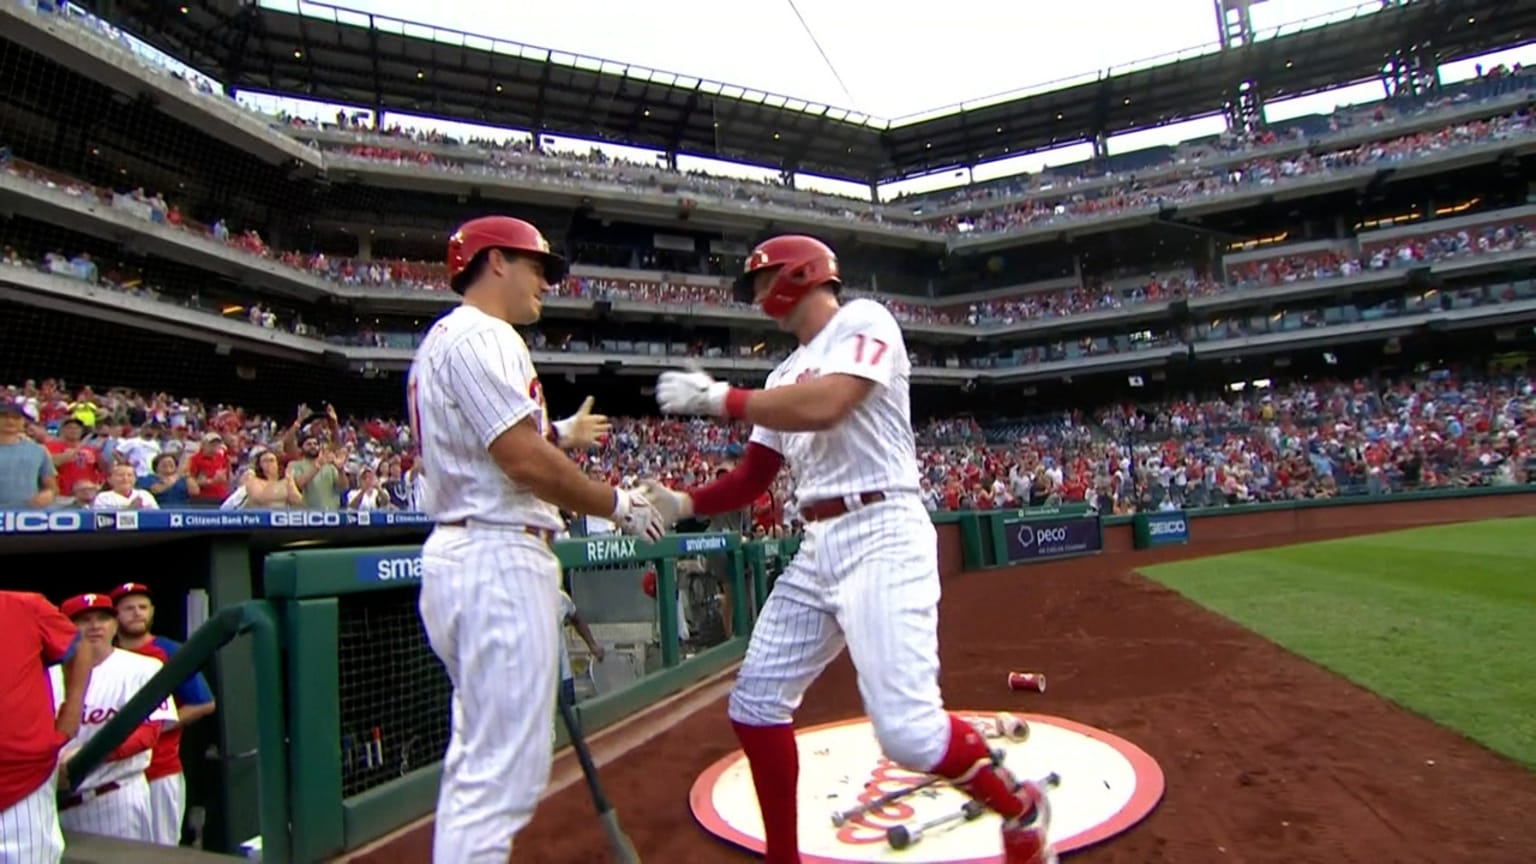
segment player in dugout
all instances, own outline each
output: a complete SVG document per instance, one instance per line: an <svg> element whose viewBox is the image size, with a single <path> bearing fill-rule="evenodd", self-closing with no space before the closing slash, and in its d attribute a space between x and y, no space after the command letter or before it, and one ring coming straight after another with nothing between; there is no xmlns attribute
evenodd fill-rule
<svg viewBox="0 0 1536 864"><path fill-rule="evenodd" d="M69 793L62 796L58 804L59 820L63 829L153 843L149 790L145 772L150 763L153 747L165 727L176 724L176 708L166 699L152 713ZM77 625L80 639L94 650L96 662L84 695L79 727L65 753L84 746L164 666L160 660L116 648L113 643L117 628L114 605L108 595L90 593L69 598L59 609ZM61 669L51 669L55 704L62 705L68 696Z"/></svg>
<svg viewBox="0 0 1536 864"><path fill-rule="evenodd" d="M196 673L179 684L173 694L178 719L176 723L163 729L154 747L151 761L145 773L149 786L154 842L164 845L181 845L186 793L179 751L183 728L213 713L216 707L212 693L201 673ZM142 583L128 582L113 589L110 595L115 607L118 624L116 646L167 663L182 646L179 642L152 633L155 611L151 589Z"/></svg>

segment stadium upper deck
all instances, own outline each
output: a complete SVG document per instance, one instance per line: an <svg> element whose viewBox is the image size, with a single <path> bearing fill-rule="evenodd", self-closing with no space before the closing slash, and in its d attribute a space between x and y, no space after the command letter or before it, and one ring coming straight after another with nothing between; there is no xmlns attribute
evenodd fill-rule
<svg viewBox="0 0 1536 864"><path fill-rule="evenodd" d="M1279 247L1224 259L1201 262L1197 273L1146 275L1111 280L1085 270L1062 281L937 298L890 298L919 348L924 381L1034 380L1110 369L1153 368L1177 355L1222 354L1351 338L1381 339L1428 325L1483 326L1531 311L1529 213L1505 209L1445 222L1333 237L1325 249ZM407 359L414 337L405 318L433 313L451 299L441 293L438 266L322 252L291 232L309 197L340 186L381 189L293 171L276 193L281 211L260 222L225 216L245 193L243 176L220 174L212 184L194 144L161 152L165 197L108 180L86 181L15 158L0 184L15 209L67 229L230 278L245 296L234 304L264 314L247 322L216 314L202 316L146 298L137 279L102 281L91 302L145 325L201 331L202 336L315 360L336 356L357 368L391 369ZM1404 99L1366 118L1329 149L1255 139L1219 156L1223 170L1188 190L1215 211L1250 193L1300 200L1341 184L1353 191L1383 176L1439 175L1467 162L1492 163L1516 153L1531 132L1527 117L1508 108L1524 104L1527 75L1481 81L1429 101ZM553 370L591 371L617 364L644 372L696 348L693 340L670 340L661 324L670 319L761 334L762 319L723 301L719 283L706 277L583 266L550 317L608 315L649 322L646 337L581 334L539 360ZM82 304L73 262L84 245L22 249L6 281L58 302ZM573 196L634 197L594 163L531 156L500 195L517 202L529 197L518 178L539 173L555 175L539 182ZM426 190L447 190L466 169L421 158L444 145L394 139L410 157L300 150L324 167L332 158L383 165ZM192 137L223 122L248 123L252 115L185 82L161 78L163 105L180 98L192 113L185 132L154 132ZM748 375L763 371L773 355L755 350L749 341L718 346L703 359L717 368ZM294 144L291 132L261 121L249 128L247 153ZM176 205L174 188L201 175L195 203L208 217L201 225ZM70 38L93 39L80 25L43 18L42 28L57 45ZM372 328L310 313L330 306L383 317ZM1124 218L1128 210L1096 205L1077 215L1083 227ZM129 136L113 144L134 158L163 141ZM402 210L424 211L430 194L405 183ZM1383 244L1393 241L1424 252L1376 259ZM126 55L118 74L152 75ZM750 199L738 207L762 224L761 205ZM1195 319L1189 332L1174 317L1181 305ZM114 58L96 42L95 69ZM1456 286L1444 304L1437 294L1440 284ZM92 140L102 139L111 123L96 124ZM68 154L40 148L49 162ZM1251 183L1230 183L1233 174L1251 178ZM304 316L279 310L291 302Z"/></svg>
<svg viewBox="0 0 1536 864"><path fill-rule="evenodd" d="M297 128L244 112L200 82L192 91L179 81L128 79L123 68L100 55L101 41L83 35L89 31L0 5L16 17L18 41L132 95L146 94L166 112L268 160L295 162L299 173L338 182L504 198L565 208L584 207L597 216L749 234L762 231L771 220L782 227L833 233L881 246L905 246L929 251L984 252L1011 245L1051 241L1157 223L1194 221L1269 198L1276 180L1317 182L1325 172L1334 190L1410 176L1405 172L1387 173L1396 152L1349 162L1351 173L1307 156L1315 148L1346 154L1353 147L1390 136L1407 137L1426 129L1524 106L1526 76L1499 77L1433 94L1400 97L1365 111L1302 120L1282 130L1138 153L1062 169L1039 176L967 187L936 198L886 206L758 184L681 175L661 167L602 164L594 160L364 134L354 129ZM1492 161L1507 155L1502 140L1475 152L1457 154L1467 161ZM1423 162L1414 170L1442 170L1449 165ZM1296 194L1327 191L1314 185ZM316 147L296 147L298 140L315 142ZM291 141L269 125L297 137Z"/></svg>
<svg viewBox="0 0 1536 864"><path fill-rule="evenodd" d="M349 104L437 115L452 119L722 158L873 183L1222 112L1245 81L1265 100L1295 96L1380 77L1385 61L1431 45L1430 67L1536 38L1536 6L1511 0L1416 0L1363 4L1354 18L1325 26L1259 35L1246 45L1117 74L1104 73L1020 98L1000 98L897 120L885 120L722 84L432 28L437 40L404 34L398 23L307 2L304 16L253 3L207 2L175 4L151 0L116 0L82 4L119 22L157 48L220 77L231 88L297 94Z"/></svg>

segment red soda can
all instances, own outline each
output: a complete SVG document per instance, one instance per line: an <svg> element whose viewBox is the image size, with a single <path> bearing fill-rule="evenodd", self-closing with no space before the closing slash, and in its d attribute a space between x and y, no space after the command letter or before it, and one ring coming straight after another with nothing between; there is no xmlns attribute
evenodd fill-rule
<svg viewBox="0 0 1536 864"><path fill-rule="evenodd" d="M1033 691L1042 693L1046 691L1046 677L1043 673L1021 672L1015 671L1008 674L1008 685L1011 691Z"/></svg>

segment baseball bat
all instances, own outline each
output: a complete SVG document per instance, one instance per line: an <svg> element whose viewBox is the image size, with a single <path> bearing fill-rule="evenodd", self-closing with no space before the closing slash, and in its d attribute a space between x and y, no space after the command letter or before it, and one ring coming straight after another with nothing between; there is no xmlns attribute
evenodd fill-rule
<svg viewBox="0 0 1536 864"><path fill-rule="evenodd" d="M955 822L969 822L979 818L987 812L986 806L978 800L973 799L966 802L961 808L923 822L896 825L887 830L887 842L890 847L897 850L903 850L917 843L930 832ZM1053 771L1037 782L1048 788L1057 788L1060 783L1060 775Z"/></svg>
<svg viewBox="0 0 1536 864"><path fill-rule="evenodd" d="M632 842L622 829L616 812L610 804L601 788L596 768L571 707L562 693L557 699L560 714L583 772L586 784L601 824L607 837L611 855L615 864L641 864L641 860Z"/></svg>
<svg viewBox="0 0 1536 864"><path fill-rule="evenodd" d="M934 774L913 784L885 794L869 802L841 811L835 812L832 816L833 825L840 828L849 821L907 797L921 792L947 780ZM1001 765L1004 760L1004 751L994 749L992 756L993 765Z"/></svg>
<svg viewBox="0 0 1536 864"><path fill-rule="evenodd" d="M851 820L929 788L943 781L943 777L931 776L916 783L882 795L875 799L848 809L836 812L832 816L832 824L836 827L841 827Z"/></svg>

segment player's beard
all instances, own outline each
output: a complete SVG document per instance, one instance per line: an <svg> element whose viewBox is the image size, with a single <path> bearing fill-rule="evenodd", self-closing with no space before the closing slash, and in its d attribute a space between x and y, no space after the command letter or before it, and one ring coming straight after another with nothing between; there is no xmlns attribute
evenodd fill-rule
<svg viewBox="0 0 1536 864"><path fill-rule="evenodd" d="M147 623L139 624L119 624L119 635L127 638L136 639L145 635L149 630L149 626Z"/></svg>

